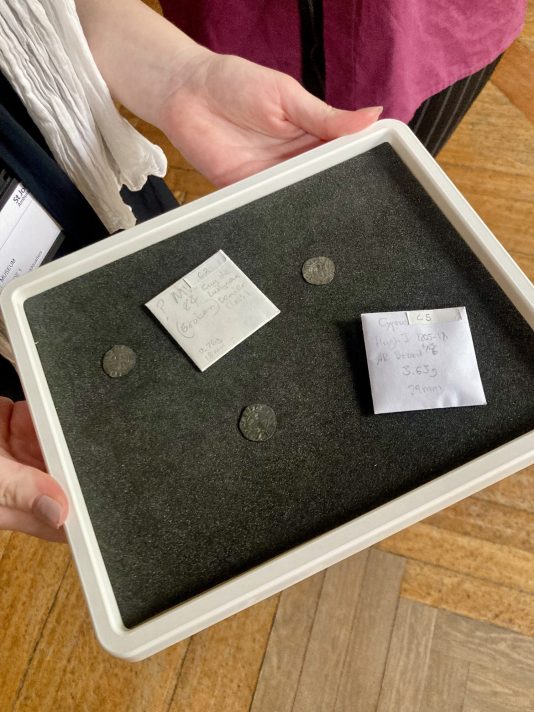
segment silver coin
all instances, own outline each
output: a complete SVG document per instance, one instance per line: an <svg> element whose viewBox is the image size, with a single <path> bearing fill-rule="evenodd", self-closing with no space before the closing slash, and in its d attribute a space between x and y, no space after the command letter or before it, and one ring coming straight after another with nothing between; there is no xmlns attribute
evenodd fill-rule
<svg viewBox="0 0 534 712"><path fill-rule="evenodd" d="M271 438L275 433L277 426L277 421L275 412L270 406L263 404L253 404L248 406L242 411L239 422L239 428L244 437L250 441L259 442L265 441Z"/></svg>
<svg viewBox="0 0 534 712"><path fill-rule="evenodd" d="M106 374L112 378L117 378L127 375L134 367L136 363L136 354L130 347L123 345L115 345L104 354L102 361L102 367Z"/></svg>
<svg viewBox="0 0 534 712"><path fill-rule="evenodd" d="M334 279L335 273L335 263L328 257L321 256L308 259L302 266L302 274L304 278L309 284L316 285L324 285L328 284Z"/></svg>

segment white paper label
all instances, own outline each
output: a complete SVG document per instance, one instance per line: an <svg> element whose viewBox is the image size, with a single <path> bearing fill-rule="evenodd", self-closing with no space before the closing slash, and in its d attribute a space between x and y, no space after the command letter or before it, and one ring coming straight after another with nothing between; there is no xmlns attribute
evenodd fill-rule
<svg viewBox="0 0 534 712"><path fill-rule="evenodd" d="M423 324L442 323L452 321L457 321L461 319L461 312L459 308L445 308L441 309L406 311L407 320L409 324Z"/></svg>
<svg viewBox="0 0 534 712"><path fill-rule="evenodd" d="M272 303L223 251L219 251L194 270L149 301L146 305L198 367L202 372L266 323L280 313Z"/></svg>
<svg viewBox="0 0 534 712"><path fill-rule="evenodd" d="M453 309L423 310L362 314L362 324L375 414L382 413L486 404L465 307L458 307Z"/></svg>
<svg viewBox="0 0 534 712"><path fill-rule="evenodd" d="M52 247L60 232L60 228L57 224L25 188L19 182L0 211L0 292L14 277L31 271L40 265Z"/></svg>

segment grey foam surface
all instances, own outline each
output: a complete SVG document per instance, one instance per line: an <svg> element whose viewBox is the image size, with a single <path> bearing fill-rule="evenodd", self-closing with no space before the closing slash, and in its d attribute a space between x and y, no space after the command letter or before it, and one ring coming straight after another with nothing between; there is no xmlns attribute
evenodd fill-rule
<svg viewBox="0 0 534 712"><path fill-rule="evenodd" d="M534 338L530 328L387 143L333 168L30 299L26 311L124 623L129 627L396 497L530 430L534 425ZM363 312L466 306L488 405L373 416L360 316ZM274 303L282 313L202 374L142 305L222 248ZM244 405L257 402L272 405L279 423L275 436L265 443L250 443L240 435L237 422ZM137 367L124 379L110 379L100 367L102 355L114 344L128 344L137 354ZM300 272L304 260L315 255L329 255L336 264L336 277L329 286L307 285Z"/></svg>

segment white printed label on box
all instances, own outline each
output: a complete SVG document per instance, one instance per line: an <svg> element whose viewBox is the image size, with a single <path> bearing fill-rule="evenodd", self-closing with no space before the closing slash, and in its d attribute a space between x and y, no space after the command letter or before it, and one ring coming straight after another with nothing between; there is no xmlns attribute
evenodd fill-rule
<svg viewBox="0 0 534 712"><path fill-rule="evenodd" d="M11 192L6 202L0 210L0 292L13 278L31 271L41 265L46 256L53 246L61 231L57 224L33 197L23 185L18 183Z"/></svg>
<svg viewBox="0 0 534 712"><path fill-rule="evenodd" d="M219 251L194 270L149 301L146 305L198 367L202 372L281 312L279 310L223 251Z"/></svg>
<svg viewBox="0 0 534 712"><path fill-rule="evenodd" d="M404 311L362 314L362 324L375 414L405 411L464 406L485 405L486 401L477 363L474 347L465 307L442 309Z"/></svg>

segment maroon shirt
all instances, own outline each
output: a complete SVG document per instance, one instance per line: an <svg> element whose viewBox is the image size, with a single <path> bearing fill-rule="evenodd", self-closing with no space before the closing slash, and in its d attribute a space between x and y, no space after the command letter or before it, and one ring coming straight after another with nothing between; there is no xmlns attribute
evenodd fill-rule
<svg viewBox="0 0 534 712"><path fill-rule="evenodd" d="M525 16L526 0L322 0L324 20L325 100L334 107L351 109L377 105L384 105L384 116L409 121L422 101L456 81L480 70L502 53L520 33ZM287 73L300 80L302 71L299 0L160 0L165 15L196 41L220 53L234 54Z"/></svg>

